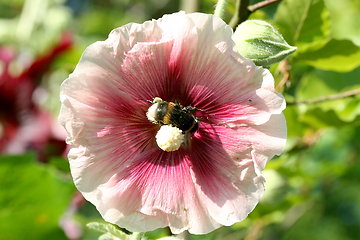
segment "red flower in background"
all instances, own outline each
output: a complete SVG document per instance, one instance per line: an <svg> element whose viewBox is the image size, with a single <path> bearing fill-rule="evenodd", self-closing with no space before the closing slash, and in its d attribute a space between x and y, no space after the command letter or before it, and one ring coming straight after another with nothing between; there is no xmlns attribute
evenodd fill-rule
<svg viewBox="0 0 360 240"><path fill-rule="evenodd" d="M38 154L40 161L45 161L48 155L57 155L62 153L66 147L63 143L63 138L56 128L56 126L48 113L41 109L34 103L33 98L34 91L39 87L42 76L48 71L50 66L54 59L62 53L70 48L72 44L72 34L65 32L58 43L46 54L38 57L29 64L21 60L18 53L13 47L7 46L0 46L0 152L11 154L20 154L30 150L35 150Z"/></svg>

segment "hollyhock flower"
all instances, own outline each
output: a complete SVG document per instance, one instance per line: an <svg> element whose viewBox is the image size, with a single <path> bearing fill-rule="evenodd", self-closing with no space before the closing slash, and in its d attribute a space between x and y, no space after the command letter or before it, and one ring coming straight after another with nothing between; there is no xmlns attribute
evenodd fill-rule
<svg viewBox="0 0 360 240"><path fill-rule="evenodd" d="M65 133L61 126L55 125L53 119L49 113L44 110L36 103L35 98L42 88L39 84L41 83L40 79L48 72L51 64L58 56L69 49L72 45L72 36L69 32L64 32L58 42L44 54L33 58L7 45L0 46L0 153L11 154L21 154L32 149L36 152L39 161L45 162L53 155L61 155L66 149L66 144L64 143Z"/></svg>
<svg viewBox="0 0 360 240"><path fill-rule="evenodd" d="M140 24L131 23L113 30L106 41L96 42L87 48L75 70L61 86L61 97L62 105L59 120L68 133L67 141L72 147L68 155L74 182L85 198L95 205L105 220L133 231L148 231L168 225L174 234L187 230L195 234L207 233L223 225L231 225L244 219L255 207L263 193L265 181L261 173L267 161L282 152L286 139L286 124L282 111L285 107L284 98L274 90L274 80L268 70L255 66L253 62L238 54L232 38L232 29L218 17L201 13L187 14L180 12ZM148 119L147 114L154 98L185 107L193 107L189 114L199 121L195 132L190 132L180 129L184 135L179 148L165 151L158 147L156 136L162 126L176 127L170 124L156 124Z"/></svg>

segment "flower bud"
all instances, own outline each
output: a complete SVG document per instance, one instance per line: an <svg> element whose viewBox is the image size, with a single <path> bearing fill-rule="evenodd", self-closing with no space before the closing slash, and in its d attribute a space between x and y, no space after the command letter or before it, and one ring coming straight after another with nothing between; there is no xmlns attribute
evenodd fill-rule
<svg viewBox="0 0 360 240"><path fill-rule="evenodd" d="M265 21L261 20L247 20L239 25L236 30L233 36L233 39L236 44L237 49L240 54L245 57L253 60L256 65L261 66L268 66L275 63L279 62L283 60L287 57L295 52L297 48L289 45L284 39L281 35L272 25Z"/></svg>

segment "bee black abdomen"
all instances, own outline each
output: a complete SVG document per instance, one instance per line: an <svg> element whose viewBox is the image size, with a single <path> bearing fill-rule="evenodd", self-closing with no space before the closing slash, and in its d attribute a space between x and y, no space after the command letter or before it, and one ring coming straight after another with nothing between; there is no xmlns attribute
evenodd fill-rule
<svg viewBox="0 0 360 240"><path fill-rule="evenodd" d="M193 133L198 130L198 121L195 121L195 123L193 127L193 128L188 132Z"/></svg>
<svg viewBox="0 0 360 240"><path fill-rule="evenodd" d="M177 127L184 132L191 131L191 133L196 123L195 119L194 118L191 114L184 111L178 106L176 106L170 110L170 119L169 117L170 124L176 127ZM196 130L197 129L193 130L196 131Z"/></svg>

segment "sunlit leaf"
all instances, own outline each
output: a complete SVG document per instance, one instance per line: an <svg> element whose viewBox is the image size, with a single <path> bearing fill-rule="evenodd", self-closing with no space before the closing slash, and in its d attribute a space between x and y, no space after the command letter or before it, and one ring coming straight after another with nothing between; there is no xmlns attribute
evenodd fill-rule
<svg viewBox="0 0 360 240"><path fill-rule="evenodd" d="M360 47L354 45L351 41L347 40L337 40L330 38L319 41L300 46L297 52L293 55L293 59L294 63L301 62L305 63L314 67L325 70L330 70L340 72L347 72L351 71L360 65Z"/></svg>
<svg viewBox="0 0 360 240"><path fill-rule="evenodd" d="M147 239L144 235L143 233L139 233L127 234L122 231L119 227L113 224L107 223L91 222L85 225L87 226L87 227L94 230L104 233L104 234L99 237L99 240L115 239L126 240L143 240Z"/></svg>
<svg viewBox="0 0 360 240"><path fill-rule="evenodd" d="M358 124L360 119L360 95L347 97L324 101L312 104L307 104L300 106L301 111L299 114L300 121L306 123L311 126L318 129L325 127L334 126L338 127L349 124ZM360 68L358 68L353 71L346 73L340 73L328 71L314 70L304 75L299 86L298 87L295 96L297 101L302 100L304 101L318 99L321 97L328 97L337 94L347 92L351 90L360 88L360 83L358 77L360 73Z"/></svg>
<svg viewBox="0 0 360 240"><path fill-rule="evenodd" d="M326 38L330 34L331 24L328 12L324 5L323 0L283 0L280 4L275 15L275 22L279 28L280 33L282 33L284 38L289 44L298 46L301 43L308 43Z"/></svg>
<svg viewBox="0 0 360 240"><path fill-rule="evenodd" d="M110 233L110 234L120 238L121 239L125 239L129 237L129 235L128 235L122 231L121 230L120 228L114 225L109 223L104 223L92 222L85 225L91 229L104 233Z"/></svg>
<svg viewBox="0 0 360 240"><path fill-rule="evenodd" d="M340 127L345 126L346 122L342 121L337 114L334 109L326 110L316 106L310 106L300 117L300 121L304 123L305 123L312 128L319 130L320 129L331 127Z"/></svg>
<svg viewBox="0 0 360 240"><path fill-rule="evenodd" d="M297 89L296 94L296 100L314 99L320 97L327 96L333 94L347 91L352 89L356 89L360 87L360 82L358 77L360 73L360 68L358 68L353 71L346 73L341 73L329 71L318 70L314 70L310 71L301 78L301 83Z"/></svg>
<svg viewBox="0 0 360 240"><path fill-rule="evenodd" d="M330 17L332 21L332 31L331 36L337 39L347 39L352 41L358 46L360 46L360 29L359 25L360 19L360 1L356 0L324 0L325 4L328 9L330 13Z"/></svg>

